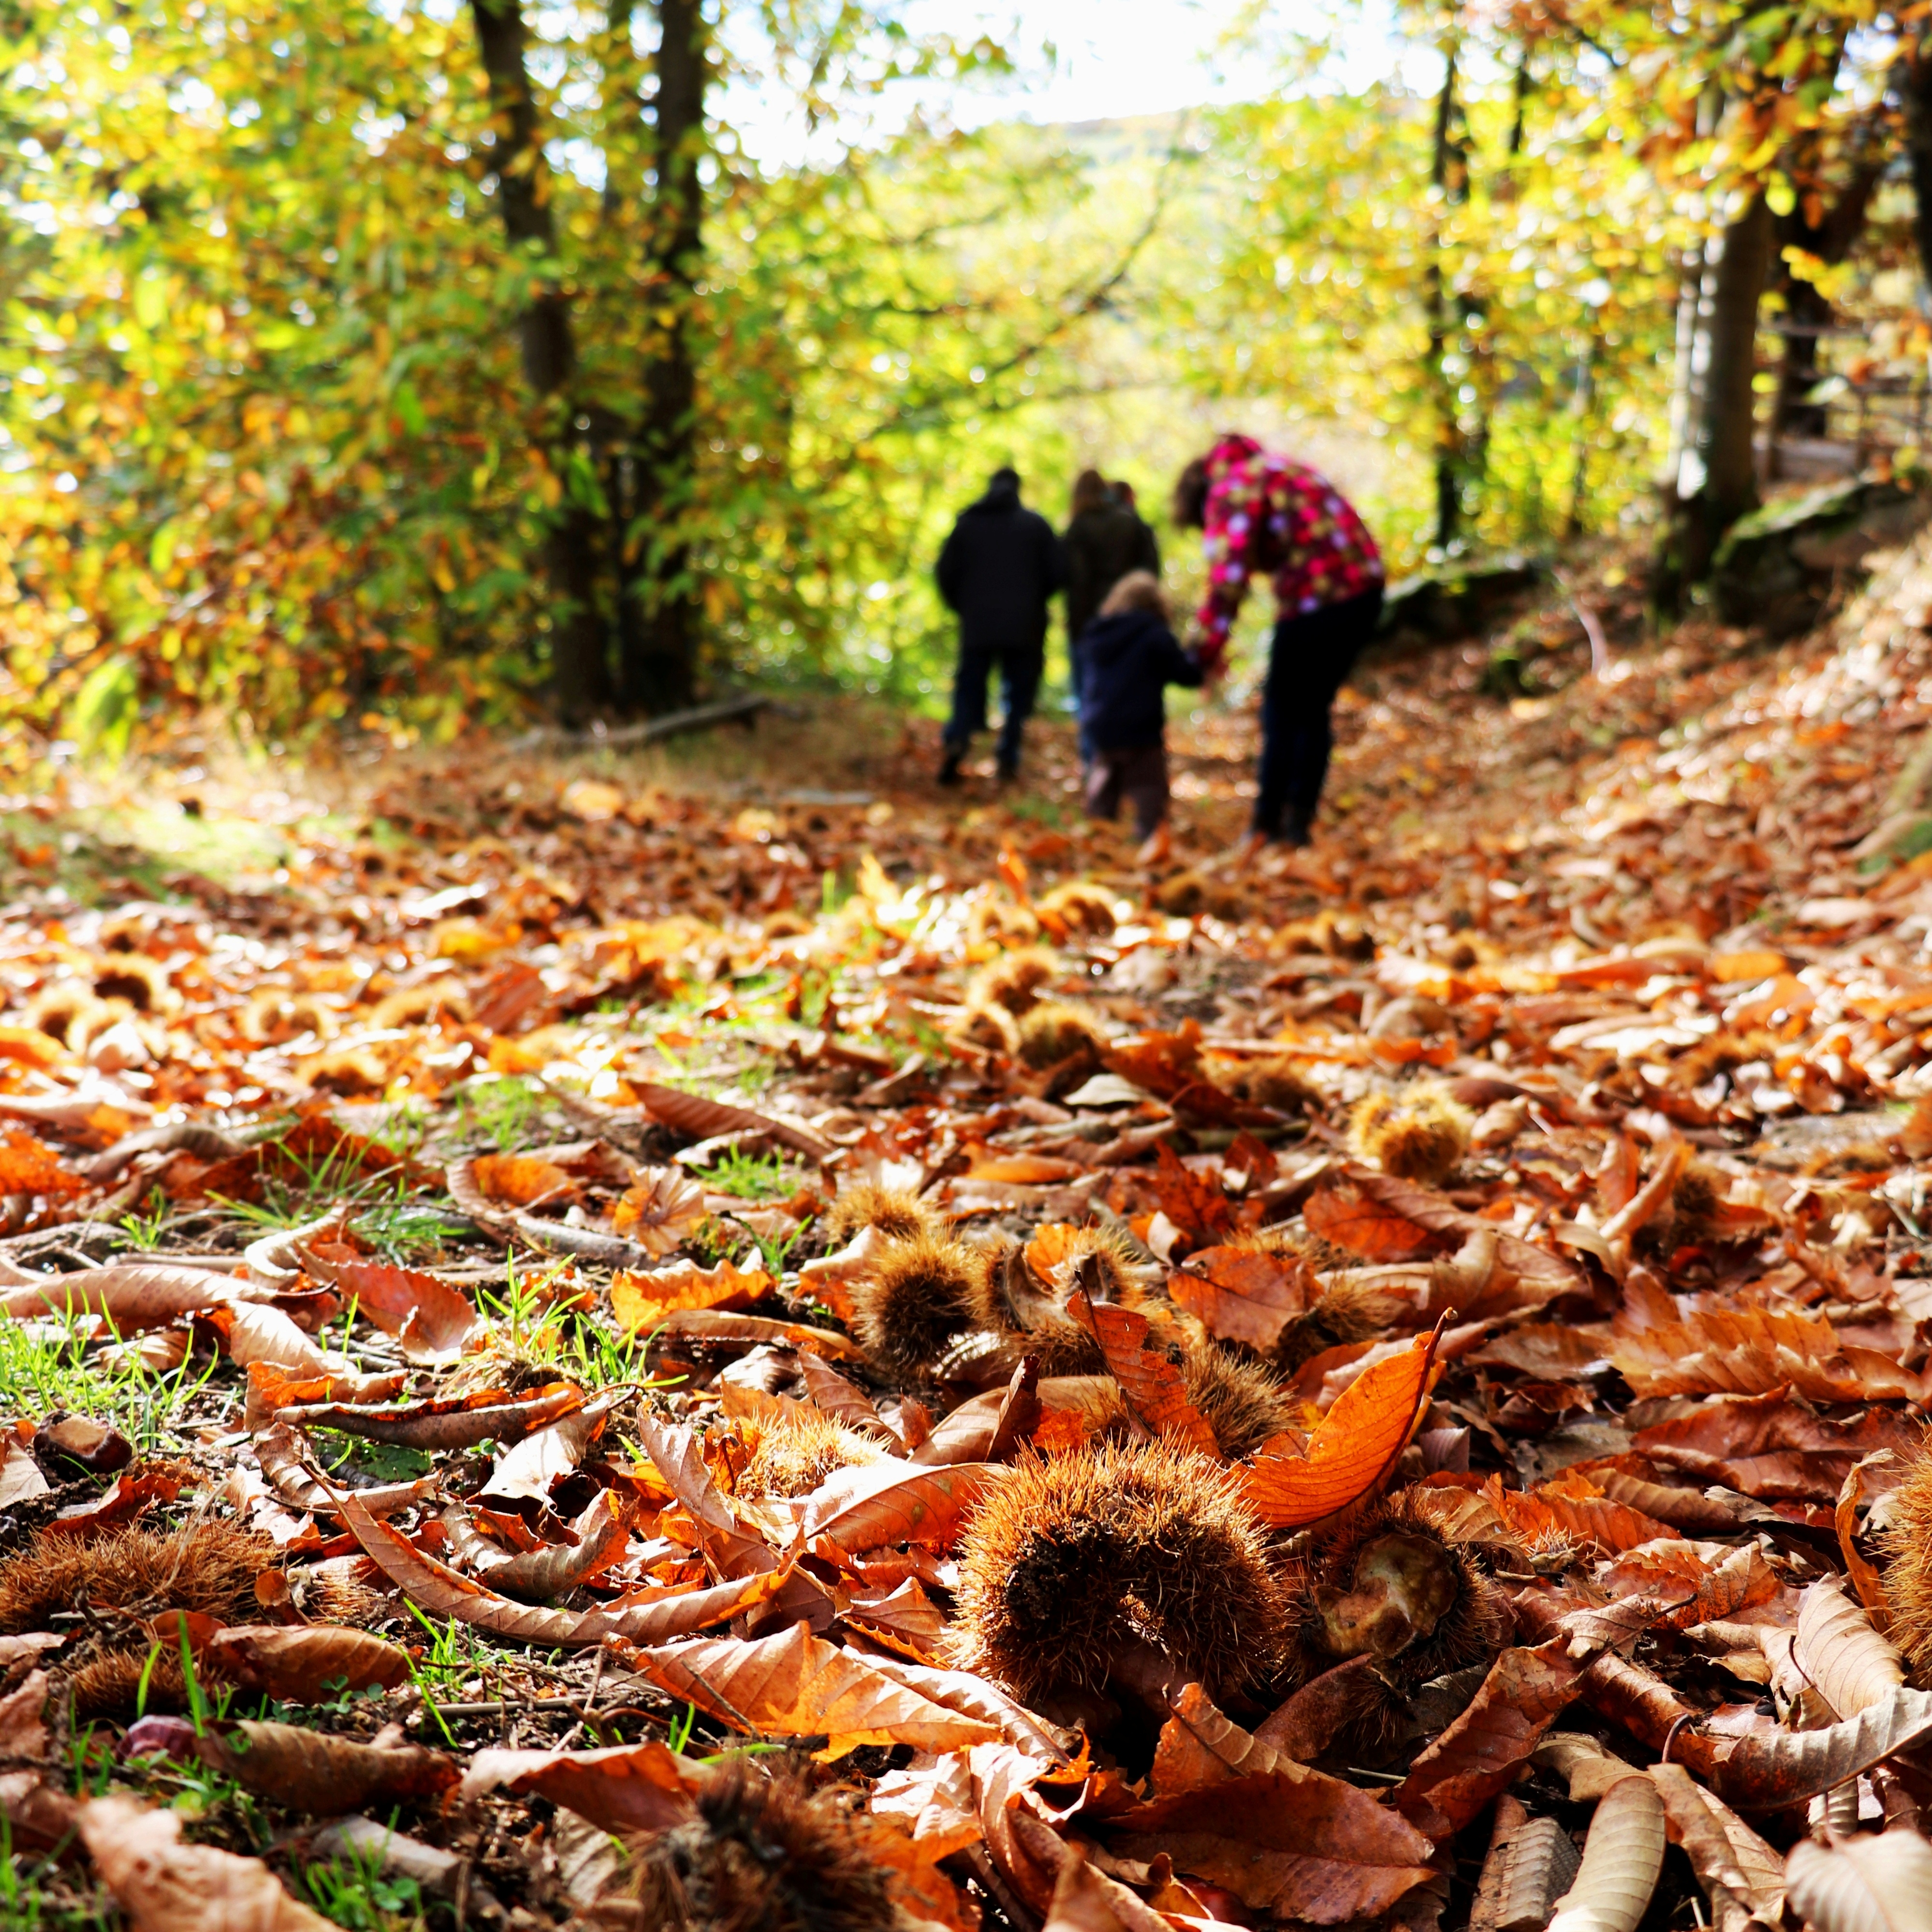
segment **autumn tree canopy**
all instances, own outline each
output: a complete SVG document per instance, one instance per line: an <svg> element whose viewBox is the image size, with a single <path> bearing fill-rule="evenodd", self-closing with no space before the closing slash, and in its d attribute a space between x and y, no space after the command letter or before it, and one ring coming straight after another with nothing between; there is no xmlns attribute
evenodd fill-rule
<svg viewBox="0 0 1932 1932"><path fill-rule="evenodd" d="M923 108L895 133L879 104L902 82L954 100L1028 57L1025 46L913 32L892 6L525 8L516 0L317 8L304 0L142 0L113 11L27 0L4 36L0 218L8 292L0 355L8 711L113 742L172 710L218 698L270 729L372 714L431 734L550 700L568 718L674 709L702 688L784 665L920 694L943 627L926 572L945 520L997 460L1016 459L1051 509L1080 460L1096 452L1138 480L1145 503L1208 430L1234 419L1352 448L1361 496L1399 567L1471 548L1528 547L1654 518L1660 601L1691 595L1724 528L1756 495L1753 437L1828 428L1820 385L1912 369L1922 354L1916 183L1932 170L1922 21L1855 3L1406 6L1384 80L1348 92L1323 45L1294 41L1264 98L1156 119L1062 129L997 121L973 133ZM728 118L745 85L810 130L794 160L754 157Z"/></svg>

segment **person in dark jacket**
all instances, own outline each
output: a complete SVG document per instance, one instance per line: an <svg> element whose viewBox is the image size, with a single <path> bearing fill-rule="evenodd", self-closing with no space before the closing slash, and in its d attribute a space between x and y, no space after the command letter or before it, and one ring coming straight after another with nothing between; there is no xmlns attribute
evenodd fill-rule
<svg viewBox="0 0 1932 1932"><path fill-rule="evenodd" d="M960 644L952 713L944 733L944 757L938 778L943 785L958 783L959 766L974 733L986 728L987 685L992 669L999 668L1004 716L996 748L1000 778L1011 779L1018 771L1024 725L1033 708L1043 670L1048 599L1066 586L1066 565L1060 545L1046 519L1021 504L1019 477L1010 467L995 472L986 495L962 512L941 550L935 574L941 598L958 616Z"/></svg>
<svg viewBox="0 0 1932 1932"><path fill-rule="evenodd" d="M1205 676L1200 657L1180 646L1157 579L1150 572L1135 571L1119 580L1076 642L1081 681L1081 724L1094 749L1088 776L1086 802L1090 816L1108 820L1116 818L1124 796L1133 805L1144 864L1166 857L1169 792L1165 743L1164 686L1170 684L1198 688Z"/></svg>
<svg viewBox="0 0 1932 1932"><path fill-rule="evenodd" d="M1071 518L1064 539L1067 560L1066 616L1070 645L1079 637L1116 584L1131 571L1143 571L1160 577L1160 557L1153 531L1136 514L1118 499L1118 485L1111 487L1097 470L1088 468L1078 476L1072 489Z"/></svg>

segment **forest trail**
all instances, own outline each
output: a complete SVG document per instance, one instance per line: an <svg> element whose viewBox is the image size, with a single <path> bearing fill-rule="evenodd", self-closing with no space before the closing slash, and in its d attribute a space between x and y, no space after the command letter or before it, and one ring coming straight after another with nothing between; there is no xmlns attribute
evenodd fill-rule
<svg viewBox="0 0 1932 1932"><path fill-rule="evenodd" d="M1932 1703L1906 1677L1932 1657L1932 1485L1910 1473L1931 1390L1932 968L1925 785L1932 544L1898 556L1830 629L1772 650L1699 624L1640 645L1632 590L1592 584L1615 662L1587 679L1576 614L1557 598L1516 626L1517 657L1546 694L1501 698L1486 646L1373 662L1342 706L1328 825L1312 850L1234 878L1249 728L1211 718L1177 734L1177 862L1148 890L1126 832L1078 820L1069 730L1042 728L1023 786L938 794L926 738L812 715L648 767L498 751L404 760L270 807L241 783L151 772L147 796L192 794L208 846L260 858L90 907L46 893L127 860L91 838L110 800L16 802L0 962L0 1786L16 1890L51 1927L99 1911L186 1932L214 1893L278 1925L661 1924L679 1888L709 1929L753 1841L778 1904L854 1925L1078 1928L1373 1921L1393 1928L1589 1923L1799 1914L1834 1932L1851 1888L1916 1898L1919 1750Z"/></svg>

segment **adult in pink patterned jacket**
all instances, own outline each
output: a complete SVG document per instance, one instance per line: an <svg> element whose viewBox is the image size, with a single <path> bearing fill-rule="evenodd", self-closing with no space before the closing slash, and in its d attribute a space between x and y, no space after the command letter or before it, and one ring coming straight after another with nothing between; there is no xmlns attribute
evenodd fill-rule
<svg viewBox="0 0 1932 1932"><path fill-rule="evenodd" d="M1354 508L1321 474L1240 434L1226 434L1181 472L1172 503L1177 524L1203 530L1209 587L1197 617L1196 645L1210 668L1217 665L1252 578L1271 578L1277 610L1262 705L1262 747L1250 844L1306 845L1333 746L1329 716L1336 694L1378 622L1385 583L1378 549Z"/></svg>

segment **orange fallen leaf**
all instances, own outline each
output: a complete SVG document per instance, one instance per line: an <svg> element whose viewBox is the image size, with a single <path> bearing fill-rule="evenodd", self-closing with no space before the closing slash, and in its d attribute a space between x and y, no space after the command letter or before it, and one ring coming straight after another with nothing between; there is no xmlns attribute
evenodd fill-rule
<svg viewBox="0 0 1932 1932"><path fill-rule="evenodd" d="M1435 1332L1362 1373L1335 1402L1302 1452L1264 1446L1252 1462L1237 1471L1243 1492L1262 1520L1276 1528L1298 1528L1333 1514L1378 1488L1406 1444L1430 1383L1436 1344L1442 1329L1440 1323Z"/></svg>
<svg viewBox="0 0 1932 1932"><path fill-rule="evenodd" d="M676 1310L744 1310L769 1294L773 1286L771 1276L760 1266L743 1270L727 1260L708 1270L686 1261L647 1273L621 1271L613 1276L610 1288L614 1312L621 1327L633 1333L654 1328Z"/></svg>

